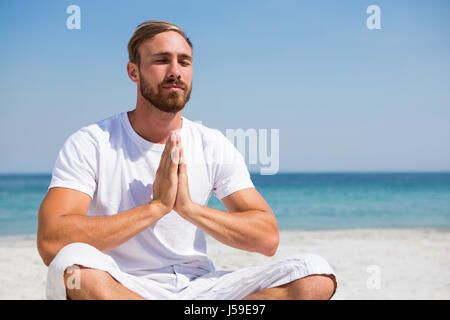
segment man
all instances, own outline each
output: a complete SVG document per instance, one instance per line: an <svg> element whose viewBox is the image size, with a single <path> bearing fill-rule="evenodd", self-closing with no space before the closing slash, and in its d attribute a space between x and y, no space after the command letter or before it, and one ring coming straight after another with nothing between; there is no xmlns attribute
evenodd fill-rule
<svg viewBox="0 0 450 320"><path fill-rule="evenodd" d="M139 25L128 45L130 63L126 64L128 75L137 86L137 102L134 110L116 115L79 130L68 139L58 155L48 192L39 210L38 249L43 260L48 267L47 294L48 299L324 299L328 299L334 294L336 283L334 273L326 261L317 255L305 254L261 266L233 271L216 271L206 254L205 232L224 244L240 249L271 256L275 254L278 244L278 231L276 221L270 207L254 187L243 158L222 133L186 119L181 113L190 96L193 76L193 45L180 28L168 22L150 21ZM223 202L229 213L206 207L212 192Z"/></svg>

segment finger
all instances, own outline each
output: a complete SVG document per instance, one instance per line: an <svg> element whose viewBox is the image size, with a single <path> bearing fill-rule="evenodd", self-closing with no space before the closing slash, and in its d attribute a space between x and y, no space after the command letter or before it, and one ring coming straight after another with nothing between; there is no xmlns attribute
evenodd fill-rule
<svg viewBox="0 0 450 320"><path fill-rule="evenodd" d="M179 163L179 147L178 142L179 138L176 132L177 131L173 131L171 137L171 142L173 146L172 146L170 155L171 157L172 162L171 165L171 169L176 170Z"/></svg>
<svg viewBox="0 0 450 320"><path fill-rule="evenodd" d="M167 172L169 167L169 162L172 162L168 159L170 159L173 157L171 155L174 143L172 142L176 139L173 131L171 131L167 140L166 141L165 147L161 156L160 163L158 169L162 172Z"/></svg>
<svg viewBox="0 0 450 320"><path fill-rule="evenodd" d="M169 133L169 136L167 140L166 141L165 146L163 152L161 156L161 161L164 161L169 156L173 146L173 131Z"/></svg>
<svg viewBox="0 0 450 320"><path fill-rule="evenodd" d="M171 167L172 169L177 167L179 163L179 148L178 146L174 146L171 151L170 155L171 161Z"/></svg>
<svg viewBox="0 0 450 320"><path fill-rule="evenodd" d="M174 142L175 140L176 142L176 136L174 131L170 131L169 134L168 138L167 138L165 146L165 150L168 149L170 150L170 147L173 146Z"/></svg>
<svg viewBox="0 0 450 320"><path fill-rule="evenodd" d="M179 149L179 172L183 174L186 173L186 165L184 153L183 147L180 144Z"/></svg>
<svg viewBox="0 0 450 320"><path fill-rule="evenodd" d="M180 148L180 162L178 168L178 183L181 187L183 191L182 191L184 195L189 194L188 181L184 151L182 145Z"/></svg>
<svg viewBox="0 0 450 320"><path fill-rule="evenodd" d="M176 134L177 138L177 145L181 144L181 136L179 132L177 130Z"/></svg>

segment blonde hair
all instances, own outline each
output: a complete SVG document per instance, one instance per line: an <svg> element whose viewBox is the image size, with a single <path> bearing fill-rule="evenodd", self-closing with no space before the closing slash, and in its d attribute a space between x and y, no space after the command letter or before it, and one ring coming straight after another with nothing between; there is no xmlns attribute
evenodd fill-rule
<svg viewBox="0 0 450 320"><path fill-rule="evenodd" d="M185 34L182 29L175 25L169 22L163 21L147 21L138 25L135 31L128 44L128 49L129 61L134 63L139 66L140 62L140 56L138 50L139 46L146 40L151 38L160 33L168 31L174 31L178 33L183 36L191 48L193 50L193 46L190 40Z"/></svg>

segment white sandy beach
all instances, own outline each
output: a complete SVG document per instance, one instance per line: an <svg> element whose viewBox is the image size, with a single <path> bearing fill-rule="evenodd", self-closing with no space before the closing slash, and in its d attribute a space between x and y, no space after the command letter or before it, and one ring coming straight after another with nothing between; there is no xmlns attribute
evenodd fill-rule
<svg viewBox="0 0 450 320"><path fill-rule="evenodd" d="M315 231L280 231L280 245L276 256L268 258L261 255L237 250L223 245L212 238L208 238L208 252L217 269L229 270L261 264L267 261L303 252L317 253L327 259L337 274L338 282L338 289L333 299L450 299L450 229L364 229L359 230ZM36 249L34 236L0 237L0 299L45 299L46 266L42 262Z"/></svg>

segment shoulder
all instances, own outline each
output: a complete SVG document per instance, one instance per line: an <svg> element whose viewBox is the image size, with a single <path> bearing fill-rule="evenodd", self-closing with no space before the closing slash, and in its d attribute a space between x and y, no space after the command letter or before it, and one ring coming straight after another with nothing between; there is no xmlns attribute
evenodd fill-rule
<svg viewBox="0 0 450 320"><path fill-rule="evenodd" d="M120 128L123 114L120 113L101 120L86 126L82 127L71 135L68 140L70 140L82 143L87 143L98 144L102 142L102 140L108 139L113 134Z"/></svg>

